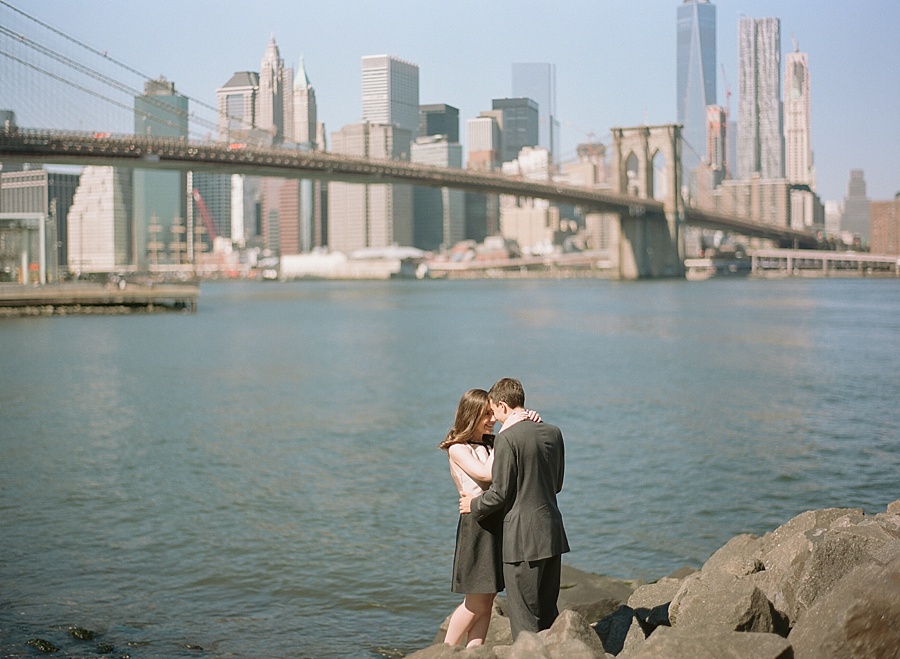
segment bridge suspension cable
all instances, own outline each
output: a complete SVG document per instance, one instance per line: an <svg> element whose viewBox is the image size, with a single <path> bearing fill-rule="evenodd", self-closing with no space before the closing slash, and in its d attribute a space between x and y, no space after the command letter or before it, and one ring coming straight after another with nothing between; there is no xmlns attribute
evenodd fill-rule
<svg viewBox="0 0 900 659"><path fill-rule="evenodd" d="M113 120L118 124L112 132L123 133L132 131L123 127L133 124L134 98L142 96L144 103L163 111L153 117L153 122L177 128L180 121L187 121L190 133L195 136L215 135L218 129L219 112L217 107L179 91L189 102L190 111L185 111L152 96L145 95L144 91L116 76L104 72L98 67L110 65L146 83L157 79L60 30L4 0L0 0L0 7L9 10L19 22L20 32L7 25L0 25L0 55L19 69L15 74L3 77L12 81L17 78L22 84L9 85L7 92L17 94L10 100L0 89L0 107L13 110L22 115L19 119L35 125L40 121L48 128L48 120L31 120L30 115L43 115L52 104L56 113L60 112L58 86L41 94L41 85L29 84L32 80L24 77L23 70L27 69L55 85L62 84L79 93L101 101L109 108L116 108L118 113ZM76 51L100 59L99 63L92 65L61 52L62 45L47 45L47 41L59 39L73 45ZM96 113L96 106L81 107L79 121L89 118L91 128L105 130L90 113ZM42 40L24 34L38 28L49 32ZM196 107L206 111L206 116L196 113ZM52 96L58 102L52 103L48 98ZM72 124L60 127L72 129Z"/></svg>

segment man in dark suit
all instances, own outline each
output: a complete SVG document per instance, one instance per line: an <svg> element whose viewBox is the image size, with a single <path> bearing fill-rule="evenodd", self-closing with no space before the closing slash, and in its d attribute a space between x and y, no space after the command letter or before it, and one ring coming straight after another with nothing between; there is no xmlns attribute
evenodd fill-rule
<svg viewBox="0 0 900 659"><path fill-rule="evenodd" d="M480 520L496 511L505 510L502 543L502 557L508 607L513 639L523 630L537 632L550 627L558 615L557 602L560 583L561 557L569 548L556 496L562 487L564 471L564 445L561 430L552 424L532 422L525 417L525 395L520 381L510 378L498 380L489 392L491 407L496 419L504 424L495 440L491 487L480 496L463 495L460 500L460 512L474 514Z"/></svg>

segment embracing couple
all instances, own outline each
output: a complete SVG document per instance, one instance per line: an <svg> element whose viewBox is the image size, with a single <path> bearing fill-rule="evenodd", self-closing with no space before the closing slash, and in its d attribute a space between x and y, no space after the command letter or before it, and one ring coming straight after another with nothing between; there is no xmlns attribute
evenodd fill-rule
<svg viewBox="0 0 900 659"><path fill-rule="evenodd" d="M459 492L459 520L453 570L452 591L466 595L463 602L450 617L444 643L472 647L483 644L490 623L492 606L496 594L505 588L513 641L521 631L537 632L550 627L558 614L557 603L560 581L561 557L569 548L557 500L564 476L564 445L560 428L543 422L537 413L525 408L525 391L518 380L504 377L487 392L478 388L465 392L460 401L453 426L440 447L448 452L451 474ZM492 428L496 422L503 424L495 439Z"/></svg>

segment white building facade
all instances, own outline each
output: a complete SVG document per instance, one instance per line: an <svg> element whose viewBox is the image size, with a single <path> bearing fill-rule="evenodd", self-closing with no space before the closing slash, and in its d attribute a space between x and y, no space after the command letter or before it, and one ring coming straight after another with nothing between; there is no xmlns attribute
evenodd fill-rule
<svg viewBox="0 0 900 659"><path fill-rule="evenodd" d="M363 120L374 124L395 125L410 132L413 141L418 135L419 123L419 69L417 65L389 55L375 55L362 57L362 100Z"/></svg>
<svg viewBox="0 0 900 659"><path fill-rule="evenodd" d="M83 171L68 216L68 230L67 245L69 270L74 273L109 272L132 264L132 238L130 234L132 197L131 170L108 167L86 166ZM146 247L152 252L161 253L165 251L165 243L169 237L157 235Z"/></svg>

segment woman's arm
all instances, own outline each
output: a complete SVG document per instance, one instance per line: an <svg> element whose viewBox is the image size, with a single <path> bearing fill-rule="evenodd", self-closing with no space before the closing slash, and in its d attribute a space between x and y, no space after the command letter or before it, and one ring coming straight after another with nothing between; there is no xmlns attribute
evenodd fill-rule
<svg viewBox="0 0 900 659"><path fill-rule="evenodd" d="M478 481L486 483L490 483L492 479L493 452L491 451L486 461L482 463L468 446L461 444L455 444L450 446L448 450L450 459L472 478Z"/></svg>

